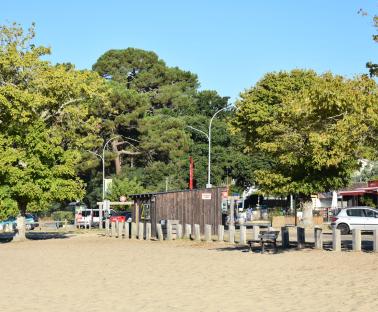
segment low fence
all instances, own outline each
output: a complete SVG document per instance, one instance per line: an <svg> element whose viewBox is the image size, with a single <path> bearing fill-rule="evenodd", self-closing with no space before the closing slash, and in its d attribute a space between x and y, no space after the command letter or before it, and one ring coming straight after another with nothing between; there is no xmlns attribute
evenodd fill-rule
<svg viewBox="0 0 378 312"><path fill-rule="evenodd" d="M210 242L214 241L223 242L240 245L246 245L251 242L258 242L263 232L275 230L272 227L261 231L259 226L255 225L251 228L241 225L238 231L231 224L226 231L223 225L218 226L216 233L212 233L212 225L205 225L204 235L201 235L199 224L194 224L194 228L189 224L184 225L171 223L169 219L164 232L161 223L156 224L157 233L156 237L151 237L151 223L119 222L114 222L110 223L107 219L105 226L105 236L121 239L151 240L152 239L161 241L165 240L169 241L172 240L189 239L200 242L201 241ZM332 232L324 233L322 228L318 227L307 229L300 227L292 227L284 226L277 231L279 234L277 241L281 243L280 249L294 248L301 249L309 247L321 250L326 249L338 252L347 249L351 239L342 238L340 230L333 228ZM362 239L361 230L352 230L351 249L354 251L362 251ZM372 252L378 252L378 230L373 231L372 242ZM327 243L324 240L324 235L331 236Z"/></svg>
<svg viewBox="0 0 378 312"><path fill-rule="evenodd" d="M300 224L301 219L297 217L297 222L295 222L295 216L273 216L272 219L272 227L280 227L290 225ZM313 216L313 224L316 225L322 225L323 223L323 217L321 216Z"/></svg>

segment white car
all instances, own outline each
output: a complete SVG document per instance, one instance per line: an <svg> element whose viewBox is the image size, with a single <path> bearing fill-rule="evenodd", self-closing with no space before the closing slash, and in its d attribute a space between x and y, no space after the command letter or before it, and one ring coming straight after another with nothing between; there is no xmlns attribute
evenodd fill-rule
<svg viewBox="0 0 378 312"><path fill-rule="evenodd" d="M356 207L350 207L342 209L340 211L336 216L332 217L332 221L331 225L334 226L341 231L341 234L348 234L351 230L355 229L359 229L363 231L367 231L378 230L378 210L370 207L364 206L358 206Z"/></svg>

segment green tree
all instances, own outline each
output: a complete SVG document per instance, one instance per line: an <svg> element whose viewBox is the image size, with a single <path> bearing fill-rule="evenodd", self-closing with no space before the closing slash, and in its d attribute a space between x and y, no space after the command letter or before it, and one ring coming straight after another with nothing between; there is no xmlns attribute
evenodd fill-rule
<svg viewBox="0 0 378 312"><path fill-rule="evenodd" d="M131 194L134 194L143 193L145 190L139 181L135 178L129 179L126 177L117 177L113 179L111 186L109 190L109 199L113 201L119 201L120 196L126 196L126 197Z"/></svg>
<svg viewBox="0 0 378 312"><path fill-rule="evenodd" d="M369 71L370 77L374 77L378 76L378 64L377 64L370 61L366 63L366 67L367 67ZM376 30L377 28L378 30L378 16L376 15L374 15L373 20L373 24ZM377 42L378 44L378 34L373 34L372 37L373 41ZM360 13L363 15L367 15L367 13L361 10Z"/></svg>
<svg viewBox="0 0 378 312"><path fill-rule="evenodd" d="M187 71L183 71L176 67L167 67L163 60L159 59L155 53L150 51L146 51L139 49L129 48L122 50L109 50L101 56L93 66L93 70L97 72L103 77L113 81L117 81L129 89L133 89L143 93L148 93L154 100L155 108L160 108L164 105L171 105L169 97L164 97L163 101L158 97L167 92L176 91L178 86L183 90L196 89L198 86L197 76ZM172 86L171 90L168 86Z"/></svg>
<svg viewBox="0 0 378 312"><path fill-rule="evenodd" d="M220 96L216 91L210 90L198 91L199 84L196 75L175 67L169 67L153 52L130 48L122 50L110 50L100 57L92 68L112 84L117 86L117 94L133 93L135 100L137 94L147 101L148 105L142 105L140 101L129 110L123 110L134 100L119 96L110 99L112 108L119 113L125 112L125 118L118 118L119 122L115 122L115 114L101 114L104 122L110 126L107 134L103 138L116 134L122 135L137 141L131 141L136 146L132 152L136 151L140 154L122 154L123 172L130 179L134 177L140 181L144 187L151 191L158 191L187 188L189 176L189 155L193 156L195 163L195 175L198 188L204 187L207 181L207 166L208 144L206 137L196 132L189 130L186 126L190 125L203 130L207 133L209 120L216 111L227 106L229 98ZM227 121L232 111L220 113L213 123L212 131L213 135L212 144L212 184L217 185L226 184L226 177L225 168L233 167L233 177L240 187L252 184L250 180L253 176L250 170L244 170L244 165L249 162L239 160L252 157L243 155L243 149L238 142L237 135L232 135L228 128ZM120 142L114 139L114 145L123 142L120 138ZM117 148L113 148L113 155L117 155ZM139 107L140 113L132 115Z"/></svg>
<svg viewBox="0 0 378 312"><path fill-rule="evenodd" d="M97 72L103 77L110 81L110 85L112 89L112 94L110 98L111 106L107 112L99 111L98 116L102 117L106 126L102 134L104 139L116 135L120 135L119 139L113 141L112 148L115 161L116 174L121 174L121 163L128 163L132 166L139 161L143 163L150 154L158 154L165 148L152 143L157 149L153 150L149 148L144 150L147 154L139 152L139 141L144 140L141 144L145 147L151 139L146 133L153 135L154 131L146 131L146 123L150 124L152 128L157 124L156 120L149 123L152 119L141 122L145 117L163 114L171 114L175 110L180 113L192 104L192 95L198 86L197 77L189 72L183 71L177 68L168 67L154 52L131 48L121 50L110 50L101 56L93 66L93 70ZM163 139L158 141L163 143Z"/></svg>
<svg viewBox="0 0 378 312"><path fill-rule="evenodd" d="M244 137L246 148L249 152L263 152L269 160L269 168L254 171L259 187L263 192L273 194L297 194L306 198L313 193L322 192L341 188L349 183L351 175L359 166L359 159L365 157L372 158L377 156L377 138L378 120L377 87L374 81L365 77L358 77L354 79L348 79L330 74L318 75L314 71L294 70L290 72L268 73L255 86L241 95L241 99L237 104L238 109L233 124L234 129Z"/></svg>
<svg viewBox="0 0 378 312"><path fill-rule="evenodd" d="M0 27L0 168L0 184L2 190L6 189L6 194L17 203L20 212L23 216L27 210L34 211L46 209L51 202L81 199L84 195L84 184L77 176L76 166L80 163L81 155L78 149L88 149L102 141L98 136L100 120L91 115L91 109L100 103L106 103L107 87L103 80L95 73L88 71L79 71L65 64L53 66L49 62L42 60L43 56L50 53L50 49L35 46L32 42L34 35L34 25L26 34L18 24Z"/></svg>
<svg viewBox="0 0 378 312"><path fill-rule="evenodd" d="M353 177L353 180L357 182L365 181L365 182L378 179L378 161L368 161L364 167L358 174Z"/></svg>

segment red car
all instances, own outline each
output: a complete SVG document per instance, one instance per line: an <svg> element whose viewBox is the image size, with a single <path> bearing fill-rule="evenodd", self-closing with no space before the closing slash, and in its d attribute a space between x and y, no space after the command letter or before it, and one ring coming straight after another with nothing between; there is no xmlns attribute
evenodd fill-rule
<svg viewBox="0 0 378 312"><path fill-rule="evenodd" d="M128 221L130 222L132 218L132 214L131 212L121 211L117 211L111 210L109 220L111 222L124 222Z"/></svg>

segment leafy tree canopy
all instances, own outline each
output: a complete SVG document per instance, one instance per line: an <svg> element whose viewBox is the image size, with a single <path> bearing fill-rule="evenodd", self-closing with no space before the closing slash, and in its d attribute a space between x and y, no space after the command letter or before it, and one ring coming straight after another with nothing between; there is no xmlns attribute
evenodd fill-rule
<svg viewBox="0 0 378 312"><path fill-rule="evenodd" d="M233 121L233 128L243 136L248 151L264 153L269 160L269 167L255 171L256 178L261 190L266 193L311 195L309 194L338 189L349 183L351 174L359 167L358 159L366 157L371 158L377 156L377 141L378 118L377 87L374 81L365 77L358 77L354 79L348 79L330 74L318 75L314 71L294 70L290 72L268 73L252 88L243 93L237 105L236 117Z"/></svg>
<svg viewBox="0 0 378 312"><path fill-rule="evenodd" d="M141 184L140 183L136 178L129 179L126 177L122 177L124 178L115 178L112 182L111 186L109 190L109 194L108 198L113 201L119 201L120 196L126 196L126 197L131 194L134 194L143 193L145 190Z"/></svg>
<svg viewBox="0 0 378 312"><path fill-rule="evenodd" d="M18 24L0 27L0 186L0 193L17 202L20 213L25 213L27 209L34 211L46 208L52 201L72 200L84 197L84 184L77 176L76 167L80 160L81 153L77 150L97 145L101 140L98 136L100 120L91 114L92 108L101 103L106 106L107 85L97 74L89 71L76 71L74 67L63 64L54 66L40 58L51 52L47 48L35 46L32 42L34 35L34 25L26 34Z"/></svg>

